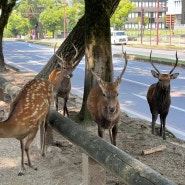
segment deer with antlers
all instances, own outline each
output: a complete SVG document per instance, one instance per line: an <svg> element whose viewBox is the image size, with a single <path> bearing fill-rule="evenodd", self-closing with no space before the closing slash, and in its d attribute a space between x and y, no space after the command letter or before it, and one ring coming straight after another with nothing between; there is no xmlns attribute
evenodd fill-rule
<svg viewBox="0 0 185 185"><path fill-rule="evenodd" d="M88 96L87 101L87 107L95 122L97 123L98 127L98 135L103 138L105 130L105 129L109 129L109 133L110 139L112 144L116 146L116 138L118 130L118 124L120 117L120 106L118 98L118 89L122 79L122 77L126 69L128 61L127 60L126 53L124 53L125 63L124 67L121 73L114 82L106 82L101 79L95 72L93 72L87 60L87 62L92 74L96 79L98 83L98 84L92 87Z"/></svg>
<svg viewBox="0 0 185 185"><path fill-rule="evenodd" d="M64 60L63 56L59 57L55 51L56 47L56 45L55 44L54 52L55 56L61 61L59 62L58 62L61 67L61 69L55 69L51 72L49 76L49 80L54 86L54 106L58 112L58 97L60 97L64 99L63 108L63 114L65 117L65 113L69 116L67 105L67 100L68 102L69 95L71 88L71 78L73 75L72 73L76 64L76 57L78 56L78 52L77 48L73 45L74 48L76 53L74 57L69 61Z"/></svg>
<svg viewBox="0 0 185 185"><path fill-rule="evenodd" d="M46 130L46 126L45 122L50 108L50 104L53 97L53 87L51 83L47 80L41 79L34 79L26 84L10 105L10 112L8 118L2 122L0 122L0 138L15 138L20 140L21 150L21 169L18 174L19 176L23 175L25 170L24 159L24 153L25 151L27 156L28 162L28 166L36 170L38 169L31 163L29 151L30 151L30 146L36 135L40 125L43 123L44 129ZM42 155L45 156L45 130L44 131L43 136Z"/></svg>
<svg viewBox="0 0 185 185"><path fill-rule="evenodd" d="M159 80L158 81L158 82L151 85L148 90L147 95L147 99L150 109L152 116L152 134L155 134L155 124L159 113L160 117L160 136L163 137L164 141L166 139L165 130L166 118L168 114L171 102L170 89L170 80L175 79L178 77L179 73L173 73L173 72L176 67L178 63L177 51L176 54L176 63L168 74L162 74L154 65L152 60L151 59L152 52L151 50L150 56L150 60L152 65L155 70L151 70L152 75Z"/></svg>

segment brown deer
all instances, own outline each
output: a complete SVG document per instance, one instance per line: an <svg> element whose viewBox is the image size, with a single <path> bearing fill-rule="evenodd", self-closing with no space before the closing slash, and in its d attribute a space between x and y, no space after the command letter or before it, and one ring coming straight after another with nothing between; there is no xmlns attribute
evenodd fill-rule
<svg viewBox="0 0 185 185"><path fill-rule="evenodd" d="M168 73L170 74L161 74L159 70L155 67L151 59L151 56L152 52L151 50L150 56L150 60L152 65L155 70L151 70L152 75L159 80L158 81L158 82L151 85L148 90L147 95L147 99L150 109L152 116L152 134L155 134L155 124L159 113L160 117L160 136L162 136L164 140L166 139L165 130L166 118L168 114L171 102L170 89L170 80L175 79L176 79L179 74L180 73L176 73L172 74L172 73L176 67L178 62L177 51L176 54L176 62L174 66L170 72Z"/></svg>
<svg viewBox="0 0 185 185"><path fill-rule="evenodd" d="M98 135L103 138L105 130L105 129L109 129L109 134L111 143L116 146L116 138L118 130L118 124L120 117L120 106L118 98L118 89L122 79L122 77L126 69L128 63L126 53L124 53L125 63L124 67L121 73L114 82L106 82L104 81L93 72L91 68L90 69L93 75L97 80L98 84L92 87L88 96L87 101L87 107L95 122L97 123L98 127ZM88 66L90 66L90 65L87 60Z"/></svg>
<svg viewBox="0 0 185 185"><path fill-rule="evenodd" d="M30 146L32 142L36 135L40 125L44 122L44 129L45 127L45 123L48 113L50 109L50 104L53 97L53 87L51 83L47 80L41 79L34 79L27 83L19 93L11 104L10 107L10 112L8 118L2 122L0 122L0 138L15 138L20 140L21 150L22 155L21 162L21 169L18 174L19 176L23 175L25 170L24 161L24 150L27 156L28 162L28 166L36 170L38 169L31 163L30 157L30 153L29 155ZM42 146L42 153L43 157L45 153L45 147L46 146ZM45 131L43 137L43 145L45 144Z"/></svg>
<svg viewBox="0 0 185 185"><path fill-rule="evenodd" d="M69 115L67 107L67 103L69 96L69 95L71 88L71 79L69 79L73 76L72 73L74 69L73 69L76 64L75 63L76 58L78 54L78 52L77 48L73 45L74 48L76 52L75 56L69 61L65 61L62 56L60 57L57 55L55 51L56 46L55 44L54 52L55 56L62 62L60 63L58 62L61 67L61 69L55 69L51 72L49 76L49 80L54 86L54 106L58 112L58 97L60 97L64 99L63 108L63 113L64 117L66 112L67 116L69 116Z"/></svg>

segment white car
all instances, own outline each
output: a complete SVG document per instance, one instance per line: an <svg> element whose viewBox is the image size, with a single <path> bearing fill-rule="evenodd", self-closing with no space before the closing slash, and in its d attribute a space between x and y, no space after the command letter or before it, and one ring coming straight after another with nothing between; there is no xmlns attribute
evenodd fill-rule
<svg viewBox="0 0 185 185"><path fill-rule="evenodd" d="M126 45L128 41L128 37L125 31L111 31L111 44L125 44Z"/></svg>

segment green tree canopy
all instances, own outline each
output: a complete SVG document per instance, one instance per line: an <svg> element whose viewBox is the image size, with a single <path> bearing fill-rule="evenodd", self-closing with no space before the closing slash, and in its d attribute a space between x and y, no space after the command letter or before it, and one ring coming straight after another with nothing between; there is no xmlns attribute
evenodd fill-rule
<svg viewBox="0 0 185 185"><path fill-rule="evenodd" d="M124 25L128 18L128 15L135 10L136 6L135 4L132 4L130 0L121 0L115 12L111 18L111 26L115 28L116 29L121 29L125 26Z"/></svg>
<svg viewBox="0 0 185 185"><path fill-rule="evenodd" d="M18 12L15 10L14 10L11 15L8 22L7 27L8 30L12 32L14 36L17 36L19 34L24 35L28 33L29 29L29 20L26 18L22 17L20 13L16 13Z"/></svg>

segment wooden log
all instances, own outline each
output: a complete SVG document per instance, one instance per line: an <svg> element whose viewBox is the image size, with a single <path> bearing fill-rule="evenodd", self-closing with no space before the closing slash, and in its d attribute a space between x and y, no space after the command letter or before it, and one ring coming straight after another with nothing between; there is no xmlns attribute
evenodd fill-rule
<svg viewBox="0 0 185 185"><path fill-rule="evenodd" d="M166 149L166 146L165 145L162 145L148 149L144 150L142 150L141 154L143 155L147 155L151 154L162 151Z"/></svg>
<svg viewBox="0 0 185 185"><path fill-rule="evenodd" d="M17 94L18 94L21 89L20 87L13 85L13 84L2 77L0 77L0 87L3 91L3 92L8 94L11 98L11 100L13 100Z"/></svg>
<svg viewBox="0 0 185 185"><path fill-rule="evenodd" d="M152 169L126 153L118 148L99 137L73 121L65 117L54 110L51 110L49 114L48 121L50 126L81 149L85 153L96 161L105 168L113 173L122 180L125 184L130 185L170 185L175 185L175 183L171 181Z"/></svg>

